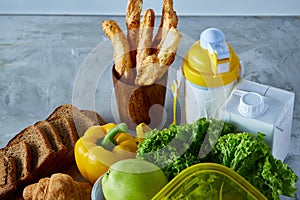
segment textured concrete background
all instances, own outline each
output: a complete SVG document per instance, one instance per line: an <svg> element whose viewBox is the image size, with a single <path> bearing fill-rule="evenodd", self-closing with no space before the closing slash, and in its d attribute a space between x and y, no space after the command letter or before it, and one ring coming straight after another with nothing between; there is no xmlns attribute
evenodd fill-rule
<svg viewBox="0 0 300 200"><path fill-rule="evenodd" d="M242 1L236 0L213 0L202 2L204 1L187 0L182 1L174 1L174 8L179 16L185 16L299 16L300 12L299 8L300 4L299 0L263 0L265 1L257 0L246 0ZM50 14L73 15L124 15L124 7L125 9L128 1L116 0L109 1L105 0L91 0L87 1L77 0L53 0L49 1L31 0L13 0L15 1L0 0L0 13L5 14ZM153 8L160 15L162 1L159 0L155 1L143 1L143 8Z"/></svg>
<svg viewBox="0 0 300 200"><path fill-rule="evenodd" d="M110 41L105 36L101 29L101 22L106 19L115 19L125 31L125 17L99 16L17 16L1 15L0 21L0 148L5 146L12 137L24 128L40 120L44 119L58 106L65 103L73 103L80 108L96 109L107 121L112 121L117 118L114 113L113 92L110 75L113 53ZM300 177L300 83L299 79L300 71L300 18L292 17L180 17L178 28L184 35L175 61L171 70L180 67L183 55L192 43L198 40L200 32L209 27L217 27L225 33L227 41L231 44L245 65L245 79L291 91L296 94L290 152L285 162L289 164ZM167 125L172 117L170 95L169 93L166 107L167 111ZM300 196L300 190L297 191L298 199ZM172 79L172 72L169 78Z"/></svg>

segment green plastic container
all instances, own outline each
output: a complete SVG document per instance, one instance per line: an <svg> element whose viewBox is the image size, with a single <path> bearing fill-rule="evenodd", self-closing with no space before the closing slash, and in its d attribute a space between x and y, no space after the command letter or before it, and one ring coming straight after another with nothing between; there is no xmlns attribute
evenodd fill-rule
<svg viewBox="0 0 300 200"><path fill-rule="evenodd" d="M172 199L199 200L203 199L208 200L264 200L268 199L263 195L252 185L237 173L231 169L222 165L217 164L213 163L200 163L192 166L184 170L167 184L152 200Z"/></svg>

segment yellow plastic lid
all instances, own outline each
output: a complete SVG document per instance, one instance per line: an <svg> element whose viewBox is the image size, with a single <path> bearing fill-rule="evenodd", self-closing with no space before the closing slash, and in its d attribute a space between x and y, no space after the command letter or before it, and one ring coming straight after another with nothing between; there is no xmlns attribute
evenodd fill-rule
<svg viewBox="0 0 300 200"><path fill-rule="evenodd" d="M199 86L204 87L210 88L223 86L229 84L237 79L239 74L240 66L240 62L238 56L234 52L231 46L227 43L226 43L229 49L229 58L220 60L218 60L218 56L214 53L212 54L207 50L201 47L200 41L196 41L191 47L184 57L182 67L183 73L186 79L192 83ZM224 72L218 72L219 67L224 65L228 65L228 71Z"/></svg>
<svg viewBox="0 0 300 200"><path fill-rule="evenodd" d="M217 164L213 163L201 163L192 166L184 170L167 184L152 200L173 199L203 199L207 200L209 199L214 200L216 199L229 200L233 199L238 200L267 200L267 198L262 194L252 185L248 181L242 177L237 173L231 169L222 165Z"/></svg>

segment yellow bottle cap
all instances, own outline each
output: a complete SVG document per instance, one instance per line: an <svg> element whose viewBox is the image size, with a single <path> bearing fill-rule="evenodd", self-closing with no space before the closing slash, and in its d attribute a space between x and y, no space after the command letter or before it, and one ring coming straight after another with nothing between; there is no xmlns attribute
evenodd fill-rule
<svg viewBox="0 0 300 200"><path fill-rule="evenodd" d="M190 49L186 54L183 60L182 70L184 75L187 80L196 85L203 87L210 88L223 86L229 84L237 79L239 74L240 66L240 62L238 56L234 52L231 46L227 43L228 48L229 52L229 57L224 59L218 59L218 53L216 52L211 53L210 51L204 48L200 44L199 40L192 45Z"/></svg>

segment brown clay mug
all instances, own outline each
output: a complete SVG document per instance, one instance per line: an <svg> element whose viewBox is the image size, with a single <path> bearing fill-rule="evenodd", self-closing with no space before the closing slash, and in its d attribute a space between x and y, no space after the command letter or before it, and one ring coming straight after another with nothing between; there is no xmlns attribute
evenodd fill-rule
<svg viewBox="0 0 300 200"><path fill-rule="evenodd" d="M147 124L150 128L156 128L162 123L164 112L164 108L166 93L166 89L168 77L167 71L164 76L154 84L148 86L144 86L136 85L133 83L127 83L117 76L114 66L112 68L112 77L114 85L114 90L120 118L121 122L125 122L131 130L134 130L138 124L143 123Z"/></svg>

